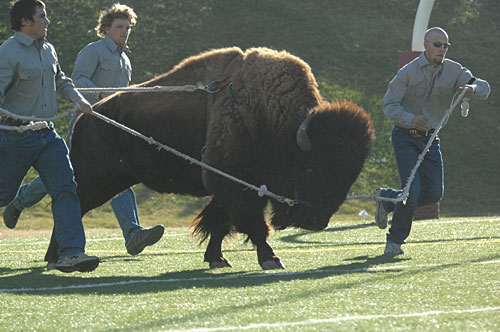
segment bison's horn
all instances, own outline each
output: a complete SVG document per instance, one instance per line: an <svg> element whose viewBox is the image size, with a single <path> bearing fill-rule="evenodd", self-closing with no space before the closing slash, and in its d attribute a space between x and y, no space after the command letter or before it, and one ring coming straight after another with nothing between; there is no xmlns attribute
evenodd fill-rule
<svg viewBox="0 0 500 332"><path fill-rule="evenodd" d="M308 151L312 149L312 144L309 138L307 133L308 127L310 121L314 115L314 113L309 113L306 117L302 122L297 131L297 135L296 138L298 146L304 151Z"/></svg>

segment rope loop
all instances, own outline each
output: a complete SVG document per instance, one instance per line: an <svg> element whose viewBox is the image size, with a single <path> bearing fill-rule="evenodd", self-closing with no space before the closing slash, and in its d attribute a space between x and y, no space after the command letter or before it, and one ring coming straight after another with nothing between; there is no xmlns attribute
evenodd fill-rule
<svg viewBox="0 0 500 332"><path fill-rule="evenodd" d="M203 90L208 93L213 94L217 93L221 91L221 89L219 86L217 81L212 81L208 83L203 87Z"/></svg>

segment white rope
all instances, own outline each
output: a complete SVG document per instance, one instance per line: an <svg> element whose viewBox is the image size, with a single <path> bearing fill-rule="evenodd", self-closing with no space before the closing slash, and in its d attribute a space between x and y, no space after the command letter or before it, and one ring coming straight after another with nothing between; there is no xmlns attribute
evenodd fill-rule
<svg viewBox="0 0 500 332"><path fill-rule="evenodd" d="M147 142L148 144L157 146L159 150L162 149L174 154L175 155L192 163L209 170L214 173L224 177L232 181L254 190L257 191L259 197L267 196L287 205L292 206L298 204L297 201L275 194L267 189L266 185L262 185L258 187L219 170L209 165L176 150L168 146L158 142L151 137L148 137L111 119L99 113L92 111L91 115L92 115L118 128L119 128L132 135L140 138Z"/></svg>
<svg viewBox="0 0 500 332"><path fill-rule="evenodd" d="M275 194L267 189L266 185L262 185L258 187L237 178L221 171L209 165L199 161L168 146L155 141L152 137L148 137L113 120L108 118L101 114L92 111L92 115L108 123L144 140L151 145L156 145L159 149L163 149L192 163L207 169L219 175L227 178L246 187L257 191L259 197L267 196L290 206L298 204L298 201L294 200ZM199 90L203 90L209 93L215 92L209 85L203 86L185 85L183 86L165 86L143 87L104 88L78 88L77 90L83 92L115 92L119 91L140 92L193 92ZM79 109L79 105L75 104L73 109L55 117L43 119L32 117L20 116L0 108L0 113L11 118L24 121L30 121L30 124L22 126L0 126L0 129L23 131L28 130L37 130L48 127L48 121L54 121L70 114L75 114ZM34 121L40 121L35 123Z"/></svg>
<svg viewBox="0 0 500 332"><path fill-rule="evenodd" d="M101 88L95 87L97 88L77 88L78 91L83 93L106 92L117 92L121 91L134 92L193 92L199 90L205 90L205 86L187 85L182 86L164 86L142 87L123 87L109 88L105 87Z"/></svg>
<svg viewBox="0 0 500 332"><path fill-rule="evenodd" d="M0 125L0 129L22 132L29 130L37 131L38 130L49 127L49 122L55 121L64 117L74 114L74 111L67 111L59 115L49 118L40 118L29 116L23 116L17 115L7 110L0 108L0 113L2 116L26 122L30 122L28 124L19 126L10 126Z"/></svg>
<svg viewBox="0 0 500 332"><path fill-rule="evenodd" d="M123 87L111 88L107 87L99 88L77 88L77 90L84 93L103 92L117 92L121 91L136 92L193 92L199 90L203 90L209 92L213 92L208 85L203 86L189 85L185 85L183 86L164 86L142 87ZM0 125L0 129L22 132L29 130L33 130L34 131L49 127L48 122L55 121L64 117L74 114L76 107L71 111L63 113L51 118L40 118L16 115L4 109L0 108L0 113L6 117L27 122L29 124L18 126L8 126Z"/></svg>
<svg viewBox="0 0 500 332"><path fill-rule="evenodd" d="M394 198L390 198L374 195L356 195L348 196L345 200L351 200L365 198L371 198L376 200L393 202L394 203L403 202L405 205L409 194L411 184L419 167L420 166L432 143L436 137L440 130L451 114L453 110L464 96L468 89L469 88L464 88L457 98L443 116L437 127L430 137L425 147L421 153L418 157L417 161L408 178L405 186L402 192L398 197Z"/></svg>
<svg viewBox="0 0 500 332"><path fill-rule="evenodd" d="M178 156L188 161L229 179L235 182L257 191L259 197L268 196L278 201L293 206L299 202L270 192L265 185L257 187L221 171L209 165L199 161L172 148L155 141L152 137L148 137L98 113L92 111L92 115L135 136L143 139L151 145L155 145ZM402 193L397 198L391 198L368 194L354 195L347 196L345 200L368 199L372 199L396 203L401 202L405 205L409 194L409 190L412 182L418 169L436 136L450 115L453 110L464 96L468 89L465 88L444 115L434 132L433 132L410 174ZM207 86L185 85L183 86L164 86L142 87L97 88L78 88L77 90L84 93L101 92L116 92L120 91L137 92L193 92L198 90L213 91ZM79 105L75 103L75 107L71 110L51 118L41 118L22 116L17 115L1 108L0 109L1 114L14 119L30 122L29 124L20 126L6 126L0 125L0 129L11 130L16 130L22 132L28 130L38 130L48 127L48 122L57 120L66 116L74 114L79 109Z"/></svg>

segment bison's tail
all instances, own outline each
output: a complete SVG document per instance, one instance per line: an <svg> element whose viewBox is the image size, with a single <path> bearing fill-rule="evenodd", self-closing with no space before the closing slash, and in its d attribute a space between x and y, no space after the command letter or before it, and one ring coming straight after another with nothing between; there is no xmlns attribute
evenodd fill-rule
<svg viewBox="0 0 500 332"><path fill-rule="evenodd" d="M202 212L198 214L198 215L192 222L190 226L194 228L194 229L192 233L192 237L195 237L200 239L199 244L203 243L208 237L210 233L206 226L204 225L203 220L206 214L207 207Z"/></svg>
<svg viewBox="0 0 500 332"><path fill-rule="evenodd" d="M230 230L230 226L228 222L228 217L224 210L217 203L216 199L214 197L211 201L193 221L190 226L194 228L192 236L199 238L201 244L207 239L210 234L216 234L224 236L228 234Z"/></svg>

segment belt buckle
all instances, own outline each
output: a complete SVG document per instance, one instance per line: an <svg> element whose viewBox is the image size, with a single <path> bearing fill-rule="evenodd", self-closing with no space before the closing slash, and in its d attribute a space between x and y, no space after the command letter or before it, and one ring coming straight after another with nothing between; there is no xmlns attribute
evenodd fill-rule
<svg viewBox="0 0 500 332"><path fill-rule="evenodd" d="M420 138L422 136L420 132L418 130L414 129L410 129L409 128L408 133L412 138Z"/></svg>

